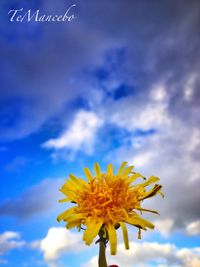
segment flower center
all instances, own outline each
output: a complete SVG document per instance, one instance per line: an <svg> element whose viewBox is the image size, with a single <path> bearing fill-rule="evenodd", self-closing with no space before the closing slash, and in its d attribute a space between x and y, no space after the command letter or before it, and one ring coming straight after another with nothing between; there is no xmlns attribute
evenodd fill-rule
<svg viewBox="0 0 200 267"><path fill-rule="evenodd" d="M90 217L102 218L106 222L112 221L113 222L125 219L128 215L128 212L132 210L134 207L138 206L138 190L129 187L129 186L124 179L116 177L112 180L105 175L101 180L94 179L90 183L90 188L80 193L77 202L78 206L78 210L86 217Z"/></svg>

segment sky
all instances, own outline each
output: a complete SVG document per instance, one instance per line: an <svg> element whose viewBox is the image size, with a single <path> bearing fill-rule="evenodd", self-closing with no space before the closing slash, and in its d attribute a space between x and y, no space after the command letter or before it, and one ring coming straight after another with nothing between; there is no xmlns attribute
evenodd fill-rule
<svg viewBox="0 0 200 267"><path fill-rule="evenodd" d="M161 216L154 215L149 217L155 225L155 230L144 233L141 240L137 239L137 229L130 228L129 235L131 244L130 250L125 251L120 233L118 237L118 252L116 256L107 255L109 264L116 264L120 267L200 267L200 261L200 140L200 60L200 2L196 0L191 1L181 0L141 0L101 0L61 0L56 2L52 0L2 0L0 4L0 179L0 266L13 267L97 267L98 246L94 244L88 247L82 242L82 233L75 230L66 230L64 223L57 223L56 216L65 209L67 205L57 203L63 196L58 190L70 173L84 178L83 168L87 166L92 169L95 162L99 162L102 169L106 170L107 164L112 162L116 170L123 160L135 166L135 170L147 176L154 175L160 177L165 198L156 197L146 202L145 206L159 211ZM70 13L75 15L74 20L62 22L10 21L9 10L18 9L35 11L39 10L40 14L64 14L71 5Z"/></svg>

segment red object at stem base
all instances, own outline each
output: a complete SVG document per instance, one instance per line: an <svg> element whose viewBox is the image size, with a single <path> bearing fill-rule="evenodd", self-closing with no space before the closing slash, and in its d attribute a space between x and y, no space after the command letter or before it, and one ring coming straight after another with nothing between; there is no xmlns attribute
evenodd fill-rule
<svg viewBox="0 0 200 267"><path fill-rule="evenodd" d="M118 267L120 266L114 265L110 265L107 267Z"/></svg>

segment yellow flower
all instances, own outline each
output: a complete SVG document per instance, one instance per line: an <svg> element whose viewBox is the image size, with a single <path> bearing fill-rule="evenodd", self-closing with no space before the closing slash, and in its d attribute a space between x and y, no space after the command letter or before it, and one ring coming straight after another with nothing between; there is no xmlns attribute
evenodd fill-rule
<svg viewBox="0 0 200 267"><path fill-rule="evenodd" d="M141 229L145 230L148 228L154 229L154 225L150 222L140 217L137 212L147 211L159 214L155 211L146 209L141 207L141 202L145 199L153 196L158 193L162 194L160 191L162 185L155 184L153 188L148 191L147 192L146 187L158 181L160 179L152 175L148 180L140 174L132 171L134 166L127 167L127 162L123 162L121 166L116 174L114 174L112 164L109 164L106 173L101 172L99 164L95 162L94 169L95 173L94 177L88 168L83 168L88 181L78 178L73 175L69 175L69 179L65 183L60 190L66 197L59 202L71 202L75 204L75 206L68 209L59 215L57 219L58 221L65 220L67 228L78 227L79 231L83 226L87 227L83 235L83 239L87 245L90 245L94 239L100 232L103 233L104 238L110 241L110 251L112 255L115 255L117 250L117 238L116 229L121 227L124 240L125 248L129 250L128 232L126 227L126 223L138 227L138 238L141 238ZM140 177L146 180L144 182L133 184L134 181Z"/></svg>

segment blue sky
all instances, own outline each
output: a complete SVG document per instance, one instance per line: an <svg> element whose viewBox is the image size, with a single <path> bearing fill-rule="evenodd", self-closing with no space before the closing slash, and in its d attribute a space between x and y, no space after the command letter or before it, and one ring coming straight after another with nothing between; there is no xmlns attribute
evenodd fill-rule
<svg viewBox="0 0 200 267"><path fill-rule="evenodd" d="M200 267L199 237L200 233L200 175L199 161L200 141L199 117L200 111L199 47L200 5L198 1L93 1L68 1L60 0L58 4L51 0L23 1L6 1L0 3L0 71L0 177L1 181L0 194L0 265L11 267L64 267L97 267L98 246L85 247L81 239L81 233L65 230L64 225L56 221L57 216L66 206L57 202L62 196L58 191L68 174L73 173L81 177L85 166L93 168L94 162L98 161L104 170L111 161L117 169L122 161L127 161L135 166L136 170L148 176L153 175L159 176L164 187L165 199L156 198L147 202L147 206L158 210L162 215L149 217L156 225L155 231L144 234L142 240L137 241L137 232L130 228L131 249L127 253L124 249L119 235L118 256L112 257L108 256L109 263L130 267ZM8 13L10 9L39 10L43 14L64 14L68 7L73 4L77 5L71 10L77 18L69 22L11 22Z"/></svg>

